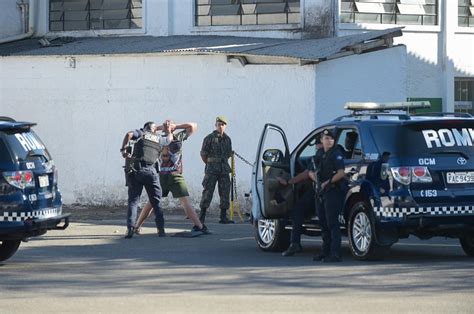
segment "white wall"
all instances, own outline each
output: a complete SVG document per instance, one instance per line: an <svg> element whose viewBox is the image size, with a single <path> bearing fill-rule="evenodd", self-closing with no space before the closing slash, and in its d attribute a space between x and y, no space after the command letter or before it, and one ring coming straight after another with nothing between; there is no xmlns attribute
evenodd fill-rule
<svg viewBox="0 0 474 314"><path fill-rule="evenodd" d="M122 168L123 160L120 155L119 150L124 134L129 130L140 127L150 119L160 122L169 117L177 121L196 121L199 125L198 132L185 144L184 159L185 176L194 202L199 202L204 168L199 156L202 139L213 130L215 115L226 115L229 121L228 132L232 138L235 151L253 162L258 139L264 123L271 122L283 126L291 143L295 144L314 127L314 110L315 95L314 66L280 65L248 65L243 67L238 63L227 63L225 56L176 56L131 55L127 56L33 57L0 57L0 112L20 120L31 120L39 123L36 129L52 154L60 171L60 186L66 203L80 202L111 205L124 202L126 198ZM238 185L243 193L249 191L250 167L237 160L237 173Z"/></svg>
<svg viewBox="0 0 474 314"><path fill-rule="evenodd" d="M17 35L21 34L23 32L21 12L17 5L17 0L0 0L0 39L6 37Z"/></svg>
<svg viewBox="0 0 474 314"><path fill-rule="evenodd" d="M92 36L120 34L138 35L143 34L154 36L189 35L203 34L260 37L283 38L292 38L311 37L315 38L332 36L335 32L335 18L337 14L337 4L332 0L300 0L301 21L300 25L261 25L227 26L199 27L194 26L194 12L195 0L143 0L143 19L144 27L140 30L106 30L48 33L48 6L49 0L38 0L38 20L36 24L36 37L47 35L56 36L60 34L68 36ZM17 0L1 0L6 1L14 2ZM4 32L0 28L0 34Z"/></svg>
<svg viewBox="0 0 474 314"><path fill-rule="evenodd" d="M326 123L341 115L350 113L343 109L346 102L353 101L366 102L364 101L384 102L401 101L405 100L407 96L406 92L407 88L406 81L406 51L404 46L400 46L392 49L387 49L367 54L355 55L347 57L336 59L318 64L316 68L316 124L319 125Z"/></svg>
<svg viewBox="0 0 474 314"><path fill-rule="evenodd" d="M395 38L394 43L406 45L408 53L407 68L407 97L443 98L443 110L454 111L454 77L474 77L474 28L458 28L457 1L439 0L439 25L433 26L422 26L406 25L403 31L403 36ZM363 31L396 27L404 25L356 24L340 24L339 35L352 34Z"/></svg>

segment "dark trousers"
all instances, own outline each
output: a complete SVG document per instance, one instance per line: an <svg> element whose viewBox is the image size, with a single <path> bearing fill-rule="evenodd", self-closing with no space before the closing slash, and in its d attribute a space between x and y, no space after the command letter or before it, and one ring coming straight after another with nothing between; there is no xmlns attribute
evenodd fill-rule
<svg viewBox="0 0 474 314"><path fill-rule="evenodd" d="M340 225L338 217L342 210L343 204L343 195L338 188L332 188L324 193L321 201L317 201L317 209L321 230L323 243L322 246L322 254L326 256L334 256L341 257L341 236Z"/></svg>
<svg viewBox="0 0 474 314"><path fill-rule="evenodd" d="M162 195L162 191L159 180L159 176L154 166L144 167L135 172L134 172L129 175L128 196L128 202L127 225L128 228L134 227L137 219L137 209L139 200L144 186L150 201L154 209L156 226L159 228L164 228L164 221L163 212L161 209L160 204Z"/></svg>
<svg viewBox="0 0 474 314"><path fill-rule="evenodd" d="M314 209L315 203L315 194L313 189L308 189L297 201L293 209L292 216L293 223L292 227L291 238L291 243L295 243L300 244L302 231L302 225L306 214Z"/></svg>

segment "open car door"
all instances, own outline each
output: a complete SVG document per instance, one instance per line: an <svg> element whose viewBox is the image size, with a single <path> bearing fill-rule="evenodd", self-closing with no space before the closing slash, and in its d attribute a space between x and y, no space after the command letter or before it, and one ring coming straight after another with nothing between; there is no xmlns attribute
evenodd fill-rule
<svg viewBox="0 0 474 314"><path fill-rule="evenodd" d="M281 128L273 124L265 124L258 145L257 152L252 174L252 187L253 203L252 212L254 219L270 219L287 218L293 202L293 193L291 185L284 187L278 182L277 177L281 177L287 180L290 178L290 154L285 133Z"/></svg>

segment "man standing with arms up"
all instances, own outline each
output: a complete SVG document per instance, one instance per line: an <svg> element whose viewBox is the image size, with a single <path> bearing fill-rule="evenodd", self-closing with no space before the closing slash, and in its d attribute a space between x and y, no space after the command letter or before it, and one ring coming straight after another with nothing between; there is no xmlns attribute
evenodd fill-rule
<svg viewBox="0 0 474 314"><path fill-rule="evenodd" d="M137 208L140 196L144 186L149 198L149 200L155 210L155 222L157 227L158 235L161 237L165 236L164 221L163 213L160 206L162 194L159 178L156 167L160 153L162 147L167 145L171 142L172 138L171 128L170 124L166 125L166 132L167 136L163 137L156 133L156 126L154 122L147 122L142 129L128 132L125 136L123 140L121 151L124 158L132 158L132 170L128 175L128 201L127 224L127 233L125 238L129 239L133 237L135 224L137 215ZM136 140L132 156L126 150L127 145L130 140Z"/></svg>
<svg viewBox="0 0 474 314"><path fill-rule="evenodd" d="M229 165L228 160L233 153L231 139L225 132L227 125L226 117L218 116L215 124L216 130L204 138L200 155L205 165L205 175L202 184L204 189L202 194L202 198L200 204L200 221L204 223L207 210L211 202L215 188L216 182L218 185L218 190L220 198L220 218L219 223L224 224L234 223L234 221L228 219L227 214L230 204L229 198L230 194L230 175L231 169Z"/></svg>

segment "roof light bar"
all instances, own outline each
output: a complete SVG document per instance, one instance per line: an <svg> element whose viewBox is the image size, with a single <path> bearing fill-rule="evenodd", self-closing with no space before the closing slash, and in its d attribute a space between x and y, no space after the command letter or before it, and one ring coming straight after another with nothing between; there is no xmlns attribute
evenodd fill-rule
<svg viewBox="0 0 474 314"><path fill-rule="evenodd" d="M344 108L348 110L357 111L376 111L399 110L404 110L409 111L407 110L415 109L430 108L431 106L430 101L418 101L414 102L397 102L387 103L365 102L347 102Z"/></svg>

